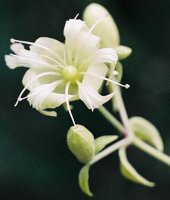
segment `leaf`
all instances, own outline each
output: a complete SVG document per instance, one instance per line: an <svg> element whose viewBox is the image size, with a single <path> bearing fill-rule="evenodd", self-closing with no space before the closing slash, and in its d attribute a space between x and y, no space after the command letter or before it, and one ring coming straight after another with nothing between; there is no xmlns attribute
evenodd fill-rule
<svg viewBox="0 0 170 200"><path fill-rule="evenodd" d="M129 120L133 131L136 136L152 145L158 149L159 151L163 151L164 147L163 142L158 130L157 129L154 125L147 120L141 117L134 116L136 117L133 117Z"/></svg>
<svg viewBox="0 0 170 200"><path fill-rule="evenodd" d="M79 185L81 189L85 194L89 196L93 196L93 195L90 190L89 187L89 170L90 166L89 165L85 165L80 171L79 176Z"/></svg>
<svg viewBox="0 0 170 200"><path fill-rule="evenodd" d="M95 142L95 154L99 153L105 146L114 141L118 138L118 136L112 135L107 135L103 136L96 138L94 142Z"/></svg>
<svg viewBox="0 0 170 200"><path fill-rule="evenodd" d="M155 183L149 181L140 175L133 167L129 162L127 159L126 152L126 148L122 148L120 149L119 150L119 155L121 167L120 167L122 175L128 179L139 184L146 186L151 187L155 186Z"/></svg>

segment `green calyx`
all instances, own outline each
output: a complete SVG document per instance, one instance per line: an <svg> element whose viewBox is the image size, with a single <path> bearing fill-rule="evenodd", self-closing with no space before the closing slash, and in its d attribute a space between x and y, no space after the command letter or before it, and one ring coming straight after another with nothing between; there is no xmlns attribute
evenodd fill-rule
<svg viewBox="0 0 170 200"><path fill-rule="evenodd" d="M75 125L70 128L67 134L67 143L70 150L80 162L84 163L88 163L93 158L95 154L95 150L94 137L93 135L88 129L81 125Z"/></svg>

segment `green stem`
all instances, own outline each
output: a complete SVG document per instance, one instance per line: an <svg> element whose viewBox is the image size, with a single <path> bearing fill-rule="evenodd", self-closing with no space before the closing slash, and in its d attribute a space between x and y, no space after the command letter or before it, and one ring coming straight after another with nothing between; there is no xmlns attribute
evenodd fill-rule
<svg viewBox="0 0 170 200"><path fill-rule="evenodd" d="M170 166L170 156L167 155L160 151L159 151L153 147L144 142L136 137L135 137L133 141L133 145L140 149L141 150L155 158L160 161L169 166Z"/></svg>
<svg viewBox="0 0 170 200"><path fill-rule="evenodd" d="M153 147L139 139L140 138L134 137L133 136L133 140L132 144L139 149L153 157L158 160L169 166L170 166L170 156L167 155L162 152L159 151ZM126 141L128 143L130 141L126 140L128 138L126 138L122 140L117 144L117 143L107 148L95 156L93 159L90 163L91 164L93 164L99 160L110 154L120 148L121 146L126 145ZM103 107L102 106L99 110L102 115L119 131L122 133L125 133L125 129L123 125L105 108Z"/></svg>
<svg viewBox="0 0 170 200"><path fill-rule="evenodd" d="M128 116L126 110L122 97L121 92L119 87L118 86L115 97L116 99L118 109L123 125L124 123L125 131L125 136L130 137L134 138L133 137L133 135L134 135L130 125L129 122Z"/></svg>
<svg viewBox="0 0 170 200"><path fill-rule="evenodd" d="M127 137L123 139L110 146L99 153L89 162L89 165L91 165L97 162L103 158L107 156L120 148L128 145L131 140L129 142L129 138Z"/></svg>

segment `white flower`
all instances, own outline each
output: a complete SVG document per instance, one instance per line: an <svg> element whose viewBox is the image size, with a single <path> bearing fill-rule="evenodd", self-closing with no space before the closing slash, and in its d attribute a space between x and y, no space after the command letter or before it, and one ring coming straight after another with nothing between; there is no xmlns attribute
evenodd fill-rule
<svg viewBox="0 0 170 200"><path fill-rule="evenodd" d="M100 43L100 38L92 33L93 30L96 25L94 25L90 30L85 23L86 22L76 19L71 19L66 22L64 29L65 43L62 43L56 40L46 37L42 37L36 40L35 43L11 39L12 44L11 49L15 54L6 55L5 58L7 66L12 69L23 66L29 68L26 72L23 78L23 82L24 88L21 92L16 103L17 104L24 99L27 99L32 107L36 109L43 114L51 116L56 116L56 112L46 109L53 109L64 103L66 103L72 120L75 125L75 122L70 109L69 102L74 100L81 99L88 108L92 110L99 107L112 98L114 93L104 96L100 95L98 92L104 80L114 82L106 78L108 70L107 63L116 64L118 58L114 48L107 48L99 49ZM22 97L26 90L29 90L29 94L24 97ZM28 50L24 48L23 44L30 45Z"/></svg>

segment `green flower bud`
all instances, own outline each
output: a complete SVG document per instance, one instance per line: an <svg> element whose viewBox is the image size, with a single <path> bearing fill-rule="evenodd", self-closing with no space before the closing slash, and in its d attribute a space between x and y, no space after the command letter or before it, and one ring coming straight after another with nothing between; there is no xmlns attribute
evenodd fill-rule
<svg viewBox="0 0 170 200"><path fill-rule="evenodd" d="M102 48L107 47L114 47L119 45L120 43L119 32L117 26L109 12L102 6L98 4L94 3L93 3L89 5L88 5L84 12L83 17L84 20L90 28L91 27L98 21L99 21L94 29L94 31L93 32L100 37L101 37L101 46ZM98 20L102 19L101 20L101 21Z"/></svg>
<svg viewBox="0 0 170 200"><path fill-rule="evenodd" d="M94 156L95 155L95 151L94 136L93 135L88 129L81 125L75 125L70 128L67 134L67 140L68 146L70 150L80 162L84 163L88 163Z"/></svg>

